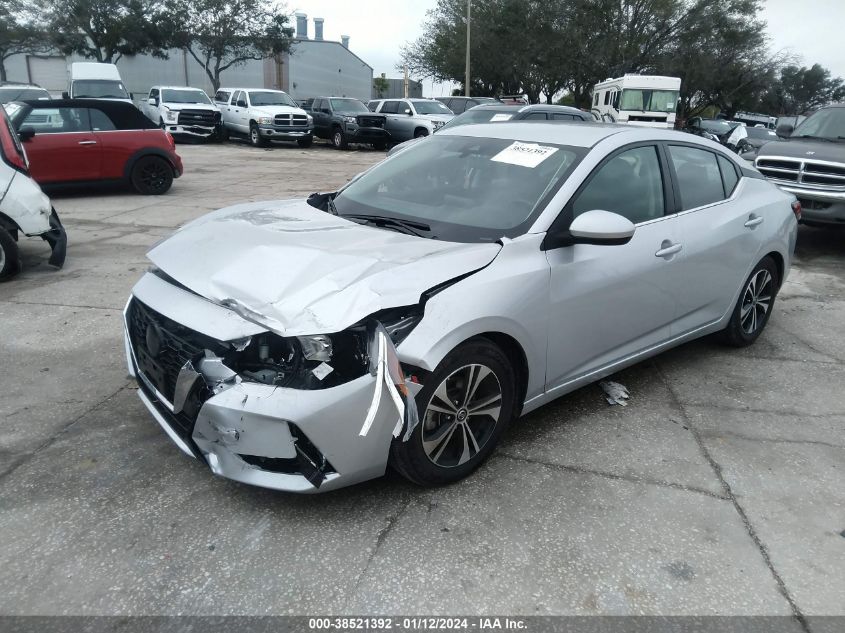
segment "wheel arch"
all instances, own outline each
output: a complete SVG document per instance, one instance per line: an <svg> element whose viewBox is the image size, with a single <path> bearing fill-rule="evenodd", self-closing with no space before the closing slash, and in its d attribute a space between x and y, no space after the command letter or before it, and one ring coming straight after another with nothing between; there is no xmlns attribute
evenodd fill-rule
<svg viewBox="0 0 845 633"><path fill-rule="evenodd" d="M418 133L423 132L422 136L427 136L431 134L431 133L427 127L423 126L416 126L413 133L414 137L416 137Z"/></svg>
<svg viewBox="0 0 845 633"><path fill-rule="evenodd" d="M470 339L486 339L495 345L507 356L514 370L516 381L516 395L514 417L519 417L526 398L528 384L529 368L526 354L521 344L513 336L500 332L491 331L482 333Z"/></svg>
<svg viewBox="0 0 845 633"><path fill-rule="evenodd" d="M775 263L777 269L778 277L778 287L781 287L784 281L785 269L785 262L783 257L780 252L776 251L772 251L763 256L762 260L766 257L770 257Z"/></svg>

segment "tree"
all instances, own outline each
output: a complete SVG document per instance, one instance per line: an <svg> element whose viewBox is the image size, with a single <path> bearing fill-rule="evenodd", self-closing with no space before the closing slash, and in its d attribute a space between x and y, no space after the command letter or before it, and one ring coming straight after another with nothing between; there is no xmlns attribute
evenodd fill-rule
<svg viewBox="0 0 845 633"><path fill-rule="evenodd" d="M181 22L176 29L175 43L186 50L204 69L215 90L219 89L221 72L251 60L259 60L291 51L293 31L289 26L289 16L283 12L281 7L264 0L176 0L178 4L174 12L182 17Z"/></svg>
<svg viewBox="0 0 845 633"><path fill-rule="evenodd" d="M830 71L819 64L815 64L809 68L791 64L782 68L779 77L764 96L761 101L769 111L779 114L800 114L827 104L845 99L845 82L840 78L831 76Z"/></svg>
<svg viewBox="0 0 845 633"><path fill-rule="evenodd" d="M167 29L169 12L166 8L163 0L41 0L43 10L53 42L58 50L66 55L75 54L100 62L115 63L124 55L148 53L166 59L170 41Z"/></svg>
<svg viewBox="0 0 845 633"><path fill-rule="evenodd" d="M47 52L50 48L43 27L37 22L36 17L28 10L28 6L16 0L0 0L0 81L7 81L7 76L5 63L8 58L18 54Z"/></svg>
<svg viewBox="0 0 845 633"><path fill-rule="evenodd" d="M380 76L373 79L373 86L376 92L377 98L383 98L384 94L389 90L389 80L382 76Z"/></svg>

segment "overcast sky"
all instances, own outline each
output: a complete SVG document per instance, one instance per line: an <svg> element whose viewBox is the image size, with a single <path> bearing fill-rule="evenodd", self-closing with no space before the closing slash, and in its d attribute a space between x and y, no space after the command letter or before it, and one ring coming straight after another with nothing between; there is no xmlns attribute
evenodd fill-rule
<svg viewBox="0 0 845 633"><path fill-rule="evenodd" d="M372 67L376 76L383 72L389 77L401 77L401 72L395 69L400 60L400 48L420 36L426 11L436 5L436 0L288 0L288 10L305 12L309 18L309 36L314 37L313 17L324 17L324 38L339 40L341 35L350 35L350 48ZM773 51L787 50L802 57L805 66L817 62L830 69L834 75L845 78L845 36L841 30L845 20L845 0L766 0L765 16ZM450 92L451 86L425 82L424 96L439 96Z"/></svg>

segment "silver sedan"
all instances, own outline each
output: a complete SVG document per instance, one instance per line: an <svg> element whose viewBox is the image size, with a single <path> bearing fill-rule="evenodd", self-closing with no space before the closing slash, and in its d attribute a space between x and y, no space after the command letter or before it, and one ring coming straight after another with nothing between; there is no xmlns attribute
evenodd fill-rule
<svg viewBox="0 0 845 633"><path fill-rule="evenodd" d="M413 482L433 486L460 480L481 465L513 420L564 394L688 340L714 333L733 346L750 345L761 335L792 260L800 205L716 143L675 132L625 126L510 123L467 126L444 131L372 167L338 191L295 200L243 204L214 212L187 225L147 254L155 267L137 282L125 311L127 357L143 403L173 441L187 454L202 460L218 475L265 487L298 492L325 491L383 475L388 463Z"/></svg>

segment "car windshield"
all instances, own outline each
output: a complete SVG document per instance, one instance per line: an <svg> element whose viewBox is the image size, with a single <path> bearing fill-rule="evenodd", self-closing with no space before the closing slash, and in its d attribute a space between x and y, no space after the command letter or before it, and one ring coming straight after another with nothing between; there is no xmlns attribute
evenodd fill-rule
<svg viewBox="0 0 845 633"><path fill-rule="evenodd" d="M370 169L343 189L333 201L340 216L363 215L422 223L431 229L424 237L461 242L491 242L503 237L515 237L524 233L585 152L581 149L545 143L539 144L503 139L437 135L408 148Z"/></svg>
<svg viewBox="0 0 845 633"><path fill-rule="evenodd" d="M258 91L249 91L249 98L252 106L285 106L298 107L291 97L284 92Z"/></svg>
<svg viewBox="0 0 845 633"><path fill-rule="evenodd" d="M795 137L814 137L841 140L845 139L845 108L841 107L835 107L820 110L810 116L799 125L792 136Z"/></svg>
<svg viewBox="0 0 845 633"><path fill-rule="evenodd" d="M518 112L518 108L510 107L505 107L497 109L485 108L481 109L475 108L468 110L452 119L442 127L439 131L456 127L463 125L491 122L498 122L512 119Z"/></svg>
<svg viewBox="0 0 845 633"><path fill-rule="evenodd" d="M202 90L180 89L163 89L161 92L163 102L168 103L197 104L211 104L210 100Z"/></svg>
<svg viewBox="0 0 845 633"><path fill-rule="evenodd" d="M439 101L429 100L421 100L417 101L412 101L414 108L418 114L428 115L435 114L452 114L451 110Z"/></svg>
<svg viewBox="0 0 845 633"><path fill-rule="evenodd" d="M619 110L628 110L654 112L663 112L670 113L675 112L677 106L679 91L669 90L629 89L625 89L622 93Z"/></svg>
<svg viewBox="0 0 845 633"><path fill-rule="evenodd" d="M369 112L368 108L361 102L356 99L330 98L332 110L337 113L342 114L350 114L365 113Z"/></svg>
<svg viewBox="0 0 845 633"><path fill-rule="evenodd" d="M73 98L106 98L129 99L129 95L121 81L112 80L75 80L73 83Z"/></svg>
<svg viewBox="0 0 845 633"><path fill-rule="evenodd" d="M39 88L19 87L12 87L8 86L0 88L0 103L7 103L12 101L25 100L50 99L50 95L48 91Z"/></svg>

